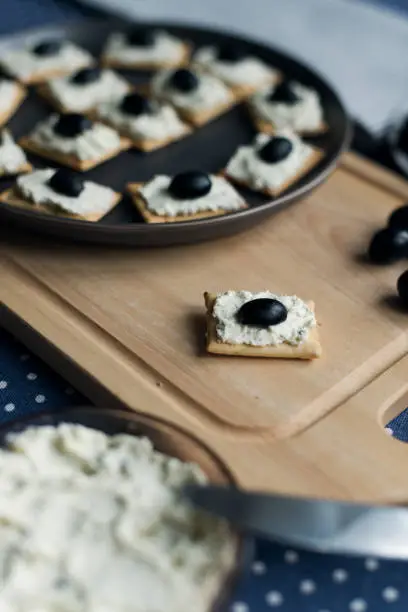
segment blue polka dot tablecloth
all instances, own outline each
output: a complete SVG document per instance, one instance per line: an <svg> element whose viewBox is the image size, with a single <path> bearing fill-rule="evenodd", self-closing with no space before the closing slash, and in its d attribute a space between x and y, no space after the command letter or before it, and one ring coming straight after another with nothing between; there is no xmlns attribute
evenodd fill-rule
<svg viewBox="0 0 408 612"><path fill-rule="evenodd" d="M293 550L258 539L255 544L255 553L252 563L235 592L226 612L265 612L274 610L284 612L408 612L408 563L383 561L372 558L346 558L335 556L315 554L299 550ZM72 406L86 405L90 403L8 333L0 328L0 425L47 410L60 410ZM388 433L408 442L408 410L388 425Z"/></svg>

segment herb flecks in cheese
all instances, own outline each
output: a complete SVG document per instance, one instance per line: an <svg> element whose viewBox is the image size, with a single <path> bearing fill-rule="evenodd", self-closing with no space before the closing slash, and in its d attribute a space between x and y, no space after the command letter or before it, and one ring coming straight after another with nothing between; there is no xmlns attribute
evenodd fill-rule
<svg viewBox="0 0 408 612"><path fill-rule="evenodd" d="M100 612L105 609L120 612L153 610L157 612L179 612L183 610L208 611L221 582L233 563L234 547L230 532L225 523L193 509L180 494L180 489L187 484L204 484L206 479L199 468L156 452L148 439L121 434L110 437L99 431L72 424L63 424L55 428L47 426L28 429L21 434L9 436L7 450L0 451L0 536L1 605L8 611L29 612L40 609L49 612Z"/></svg>
<svg viewBox="0 0 408 612"><path fill-rule="evenodd" d="M315 316L311 308L297 296L290 296L278 295L268 291L254 293L247 291L230 291L217 294L212 315L215 319L217 337L219 341L229 344L260 346L274 346L284 343L296 346L302 343L307 337L310 330L317 325ZM282 303L287 310L287 319L281 323L264 328L259 328L251 325L242 325L239 321L238 313L245 302L260 298L266 298L275 299Z"/></svg>

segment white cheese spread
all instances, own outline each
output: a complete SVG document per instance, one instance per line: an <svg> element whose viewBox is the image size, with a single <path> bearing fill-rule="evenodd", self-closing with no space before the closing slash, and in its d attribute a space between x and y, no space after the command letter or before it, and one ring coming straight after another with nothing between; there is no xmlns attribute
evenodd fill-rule
<svg viewBox="0 0 408 612"><path fill-rule="evenodd" d="M10 133L5 129L2 134L2 139L0 142L0 175L13 174L19 172L22 167L28 163L24 151L15 142Z"/></svg>
<svg viewBox="0 0 408 612"><path fill-rule="evenodd" d="M16 101L19 88L16 82L6 79L0 79L0 113L4 113L9 111L9 109L13 107Z"/></svg>
<svg viewBox="0 0 408 612"><path fill-rule="evenodd" d="M151 85L153 95L163 98L177 107L183 110L198 111L206 111L225 105L232 100L232 93L221 80L214 76L206 73L198 73L199 81L197 88L190 92L183 92L172 87L169 81L174 70L162 70L153 77Z"/></svg>
<svg viewBox="0 0 408 612"><path fill-rule="evenodd" d="M310 329L316 326L316 320L313 312L305 302L296 296L284 296L265 291L254 293L247 291L229 291L217 295L213 311L213 315L216 321L216 331L218 339L222 342L230 344L242 344L256 346L274 346L284 343L296 346L300 344L306 339ZM261 298L267 298L279 300L286 308L288 313L287 318L284 322L264 328L241 324L238 320L237 316L240 309L244 304L252 300Z"/></svg>
<svg viewBox="0 0 408 612"><path fill-rule="evenodd" d="M80 160L95 160L103 157L109 153L120 148L121 143L119 134L111 128L100 123L94 123L90 129L74 137L65 137L58 134L54 131L54 127L59 118L59 115L52 115L44 121L39 123L34 129L29 137L32 142L49 151L53 151L67 155L73 155Z"/></svg>
<svg viewBox="0 0 408 612"><path fill-rule="evenodd" d="M155 32L155 41L153 45L143 46L130 45L127 39L126 33L113 33L109 39L104 54L106 60L118 61L125 65L147 64L156 64L157 66L169 64L177 64L184 59L185 51L185 43L176 37L171 35L164 31L159 30Z"/></svg>
<svg viewBox="0 0 408 612"><path fill-rule="evenodd" d="M55 173L56 169L39 170L27 175L17 178L17 188L25 200L36 205L42 205L61 210L68 213L81 216L97 213L103 214L109 211L116 194L113 190L105 186L100 185L90 181L85 181L83 190L78 197L71 197L60 194L54 191L47 183Z"/></svg>
<svg viewBox="0 0 408 612"><path fill-rule="evenodd" d="M67 72L72 72L84 67L90 66L94 59L89 53L70 42L65 41L58 53L48 56L40 56L36 55L31 51L31 47L16 49L11 49L3 53L0 61L0 65L6 72L23 80L28 79L32 76L40 72L46 72L55 70L59 70Z"/></svg>
<svg viewBox="0 0 408 612"><path fill-rule="evenodd" d="M230 530L224 522L193 509L180 495L180 489L187 484L205 484L206 478L197 465L185 463L156 452L148 439L123 435L107 436L102 432L72 424L63 424L57 427L30 428L19 434L8 436L8 447L0 452L0 567L1 611L8 612L174 612L182 610L208 611L225 575L233 565L235 548Z"/></svg>
<svg viewBox="0 0 408 612"><path fill-rule="evenodd" d="M224 178L212 175L211 178L212 184L211 189L207 195L193 199L176 199L171 196L168 190L172 178L165 175L158 175L141 188L140 192L146 204L148 210L153 213L160 216L174 217L180 215L192 215L200 212L223 211L234 211L243 208L244 203L241 197L234 189Z"/></svg>
<svg viewBox="0 0 408 612"><path fill-rule="evenodd" d="M263 121L270 123L278 129L285 128L289 128L297 132L308 131L312 132L320 129L323 122L323 112L318 93L313 90L298 83L292 83L294 93L299 97L299 101L293 104L289 104L282 102L275 102L268 99L271 93L271 88L255 93L250 100L250 105L257 117Z"/></svg>
<svg viewBox="0 0 408 612"><path fill-rule="evenodd" d="M194 64L201 68L210 72L230 86L250 86L254 87L261 86L274 81L278 77L278 72L267 65L261 59L251 56L245 57L237 61L223 61L217 58L217 48L212 46L210 47L204 47L198 50L194 57Z"/></svg>
<svg viewBox="0 0 408 612"><path fill-rule="evenodd" d="M236 180L244 183L249 187L255 190L274 190L278 189L298 173L304 167L310 156L314 154L314 150L300 139L297 135L286 130L275 133L277 137L283 137L288 139L292 144L292 150L286 159L275 163L268 163L264 161L258 156L258 152L272 137L265 134L258 134L253 144L245 146L239 147L234 155L227 165L226 170L227 175Z"/></svg>
<svg viewBox="0 0 408 612"><path fill-rule="evenodd" d="M108 102L119 99L130 90L130 86L128 82L120 76L110 70L102 70L100 77L97 81L85 84L77 84L71 81L72 76L63 77L51 80L47 84L47 88L52 96L63 108L73 112L79 112L88 110L103 102Z"/></svg>
<svg viewBox="0 0 408 612"><path fill-rule="evenodd" d="M157 109L152 113L146 113L136 116L123 112L120 107L120 101L100 104L96 109L96 113L99 119L107 122L124 135L138 141L154 140L155 141L165 141L169 139L175 138L185 133L187 128L174 109L168 105L157 105Z"/></svg>

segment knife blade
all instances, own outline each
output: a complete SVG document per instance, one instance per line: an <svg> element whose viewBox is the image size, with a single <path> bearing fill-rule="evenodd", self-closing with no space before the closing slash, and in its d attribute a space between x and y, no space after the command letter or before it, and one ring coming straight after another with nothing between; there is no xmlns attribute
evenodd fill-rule
<svg viewBox="0 0 408 612"><path fill-rule="evenodd" d="M265 537L284 544L320 552L336 554L372 556L393 559L408 559L408 509L397 506L373 506L319 499L312 499L257 493L244 492L237 489L212 486L206 487L191 486L186 489L186 493L193 504L206 511L226 519L240 530Z"/></svg>

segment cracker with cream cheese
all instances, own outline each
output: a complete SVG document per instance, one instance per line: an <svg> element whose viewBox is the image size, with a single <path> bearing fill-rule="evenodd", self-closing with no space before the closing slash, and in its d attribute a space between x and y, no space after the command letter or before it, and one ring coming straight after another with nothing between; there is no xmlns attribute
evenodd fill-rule
<svg viewBox="0 0 408 612"><path fill-rule="evenodd" d="M229 44L230 45L212 46L203 47L197 50L192 59L192 65L199 69L210 73L223 81L234 93L240 99L248 97L258 90L278 83L282 77L280 72L267 64L259 58L249 53L245 52L237 46Z"/></svg>
<svg viewBox="0 0 408 612"><path fill-rule="evenodd" d="M17 144L9 131L5 129L0 134L0 177L11 176L26 173L32 170L31 164L29 163L25 154L21 147Z"/></svg>
<svg viewBox="0 0 408 612"><path fill-rule="evenodd" d="M282 129L289 129L303 136L312 136L321 134L327 131L327 125L324 118L324 110L319 97L316 91L297 82L281 81L276 83L271 87L256 92L248 100L248 109L253 122L257 130L264 133L273 134Z"/></svg>
<svg viewBox="0 0 408 612"><path fill-rule="evenodd" d="M223 341L219 336L217 330L217 320L214 316L214 308L217 298L216 294L205 292L204 295L206 310L206 344L207 352L219 355L247 357L259 357L270 358L310 360L318 358L322 355L322 348L319 339L319 335L317 325L309 330L303 341L296 345L283 342L273 345L257 346L253 346L249 344L234 344ZM307 306L314 312L314 302L306 302Z"/></svg>
<svg viewBox="0 0 408 612"><path fill-rule="evenodd" d="M209 73L192 69L183 68L175 70L163 70L154 75L147 90L151 96L174 106L182 117L194 126L199 127L209 122L223 114L237 104L238 98L221 80Z"/></svg>
<svg viewBox="0 0 408 612"><path fill-rule="evenodd" d="M19 83L6 78L0 78L0 127L6 124L11 117L15 114L27 96L27 91L25 87Z"/></svg>
<svg viewBox="0 0 408 612"><path fill-rule="evenodd" d="M146 152L156 150L185 137L193 132L191 127L180 118L174 108L168 104L162 104L155 100L151 100L137 92L132 92L117 100L100 104L88 116L93 119L101 122L117 130L122 136L130 141L134 147Z"/></svg>
<svg viewBox="0 0 408 612"><path fill-rule="evenodd" d="M50 80L37 86L37 93L59 112L64 113L76 112L81 113L89 113L99 104L113 101L120 98L125 94L131 91L132 85L121 76L110 70L104 70L94 67L88 67L69 75Z"/></svg>
<svg viewBox="0 0 408 612"><path fill-rule="evenodd" d="M189 205L183 204L183 200L174 200L167 191L171 178L163 176L156 177L148 183L128 183L127 190L131 197L133 203L144 220L148 223L170 223L202 219L224 215L230 212L247 209L247 204L242 198L228 183L222 176L210 176L214 186L214 179L216 184L217 194L219 189L225 189L225 193L218 199L216 205L206 208L205 199L207 196L200 198L201 202L195 211L187 209ZM143 192L146 186L152 185L154 180L164 179L164 185L157 188L161 198L165 197L169 202L174 203L178 210L174 211L174 214L165 214L164 210L160 210L160 207L152 210L152 199Z"/></svg>
<svg viewBox="0 0 408 612"><path fill-rule="evenodd" d="M20 145L28 151L79 171L87 171L115 157L121 152L130 148L132 142L121 136L113 129L100 123L94 123L82 116L73 113L61 115L53 115L38 124L29 135L20 139Z"/></svg>
<svg viewBox="0 0 408 612"><path fill-rule="evenodd" d="M115 32L109 37L101 59L102 65L106 67L139 70L154 70L182 66L188 63L191 53L191 46L186 42L162 30L136 27L129 32Z"/></svg>
<svg viewBox="0 0 408 612"><path fill-rule="evenodd" d="M0 67L8 74L24 84L32 85L69 74L75 71L93 64L94 60L88 52L69 41L57 39L51 39L24 46L16 47L3 51L0 60Z"/></svg>
<svg viewBox="0 0 408 612"><path fill-rule="evenodd" d="M287 130L282 130L273 135L258 134L252 144L240 146L226 166L224 173L227 178L236 184L275 198L285 191L314 168L322 158L322 152L304 142L295 134Z"/></svg>
<svg viewBox="0 0 408 612"><path fill-rule="evenodd" d="M87 181L85 185L91 185L98 188L98 193L104 195L106 200L103 207L98 209L98 198L92 198L91 207L83 212L74 212L74 206L63 208L58 203L58 196L54 195L55 201L51 203L52 195L49 202L43 202L35 201L30 197L28 192L23 193L21 186L16 182L14 186L0 194L0 202L7 204L12 207L21 208L43 214L53 215L58 217L82 220L92 222L97 222L107 215L119 202L122 196L121 193L115 192L109 188ZM32 175L42 173L47 179L55 173L55 169L35 170ZM44 185L46 181L44 178Z"/></svg>

